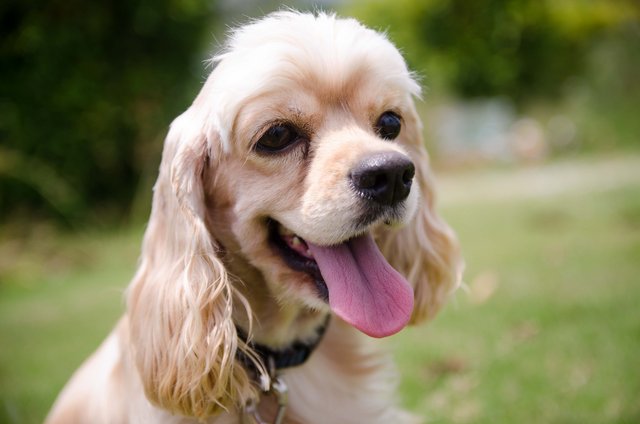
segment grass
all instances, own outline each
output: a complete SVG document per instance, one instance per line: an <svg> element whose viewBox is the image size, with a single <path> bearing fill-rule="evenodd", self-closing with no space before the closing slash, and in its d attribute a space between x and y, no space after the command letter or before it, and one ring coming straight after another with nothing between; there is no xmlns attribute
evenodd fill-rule
<svg viewBox="0 0 640 424"><path fill-rule="evenodd" d="M541 168L495 171L459 176L443 184L443 211L459 234L467 258L466 290L459 291L454 302L430 326L414 329L398 336L396 352L403 377L402 395L406 405L432 422L453 423L640 423L640 371L638 359L640 354L640 280L640 158L562 162Z"/></svg>
<svg viewBox="0 0 640 424"><path fill-rule="evenodd" d="M122 312L122 293L134 270L142 232L136 229L126 233L78 235L69 238L51 237L38 231L28 240L18 243L3 243L1 255L6 261L9 256L14 260L4 264L5 272L0 275L0 399L0 423L41 423L56 395L75 369L97 346L110 330Z"/></svg>
<svg viewBox="0 0 640 424"><path fill-rule="evenodd" d="M459 234L467 261L466 286L430 325L405 330L388 342L398 362L402 377L401 400L408 408L434 423L640 423L640 306L640 155L626 158L574 159L529 168L478 170L443 177L440 183L442 212ZM142 228L113 233L83 234L65 238L38 231L29 240L6 239L0 248L0 422L19 423L41 422L55 396L76 367L106 335L122 310L122 291L134 271Z"/></svg>

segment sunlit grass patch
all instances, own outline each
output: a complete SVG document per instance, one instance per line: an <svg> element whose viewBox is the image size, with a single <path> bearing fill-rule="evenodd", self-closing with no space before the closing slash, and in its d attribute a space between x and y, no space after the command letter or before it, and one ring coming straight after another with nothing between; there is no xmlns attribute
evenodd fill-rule
<svg viewBox="0 0 640 424"><path fill-rule="evenodd" d="M458 232L467 258L466 289L458 292L452 304L429 326L411 330L398 336L396 350L403 376L402 394L407 405L431 422L590 422L639 422L640 412L637 396L640 391L640 371L637 366L640 349L640 280L640 162L635 157L638 179L622 177L604 187L600 183L589 187L589 182L598 180L598 175L591 175L589 163L570 164L585 173L585 186L562 190L552 187L553 195L528 195L525 179L513 201L503 196L480 196L475 192L471 201L457 200L447 203L443 211ZM524 171L503 171L504 178L516 178Z"/></svg>
<svg viewBox="0 0 640 424"><path fill-rule="evenodd" d="M69 237L58 236L55 241L38 238L28 241L24 247L32 249L13 252L13 266L6 265L0 287L0 390L0 423L41 423L57 394L76 368L97 346L110 330L123 310L122 293L133 272L139 251L140 229L104 234L80 234ZM56 244L57 248L41 246L33 247L38 244Z"/></svg>

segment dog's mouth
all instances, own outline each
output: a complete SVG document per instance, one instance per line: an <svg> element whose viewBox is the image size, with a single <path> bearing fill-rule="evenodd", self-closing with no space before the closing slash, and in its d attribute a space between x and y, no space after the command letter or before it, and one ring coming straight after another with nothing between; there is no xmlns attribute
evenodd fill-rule
<svg viewBox="0 0 640 424"><path fill-rule="evenodd" d="M373 337L383 337L396 333L407 325L413 309L413 291L410 285L386 260L378 248L371 234L367 233L349 238L342 242L331 246L318 245L304 239L274 220L269 220L269 241L290 269L310 275L315 283L319 297L328 302L334 313L361 331Z"/></svg>
<svg viewBox="0 0 640 424"><path fill-rule="evenodd" d="M287 265L294 270L306 273L311 276L315 284L318 295L324 302L329 302L329 298L328 289L318 266L306 241L276 221L272 219L268 221L269 233L269 241Z"/></svg>

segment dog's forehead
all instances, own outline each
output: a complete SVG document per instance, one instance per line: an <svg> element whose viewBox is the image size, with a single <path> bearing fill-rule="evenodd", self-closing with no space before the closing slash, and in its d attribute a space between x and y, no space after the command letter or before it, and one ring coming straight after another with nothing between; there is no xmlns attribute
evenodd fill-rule
<svg viewBox="0 0 640 424"><path fill-rule="evenodd" d="M208 91L207 100L213 109L214 120L224 127L225 123L233 122L241 106L250 100L270 93L300 91L306 91L320 97L323 102L343 103L354 91L364 88L382 90L388 93L399 93L408 97L419 96L420 87L413 79L401 55L395 47L384 35L365 27L355 20L338 18L333 15L321 14L316 15L291 12L280 12L239 28L230 34L226 49L212 60L217 63L203 91ZM229 128L219 128L224 144L228 144Z"/></svg>
<svg viewBox="0 0 640 424"><path fill-rule="evenodd" d="M289 79L304 80L329 90L333 88L339 92L353 75L365 73L380 73L378 79L398 84L413 94L418 94L419 88L412 80L402 57L396 48L384 35L365 27L353 19L341 19L331 15L322 14L316 15L285 12L270 15L261 20L240 28L231 34L226 51L218 57L220 61L233 62L234 71L258 81L262 78L268 77L272 83Z"/></svg>

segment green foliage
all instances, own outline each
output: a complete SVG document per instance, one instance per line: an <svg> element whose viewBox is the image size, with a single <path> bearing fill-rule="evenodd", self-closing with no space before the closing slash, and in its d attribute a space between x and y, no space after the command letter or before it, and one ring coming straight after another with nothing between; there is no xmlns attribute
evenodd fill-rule
<svg viewBox="0 0 640 424"><path fill-rule="evenodd" d="M86 217L89 211L104 211L116 206L121 210L132 201L142 171L157 164L162 135L172 118L185 109L194 95L201 78L201 41L212 23L213 14L208 0L120 0L105 2L58 0L43 2L8 0L0 4L0 221L10 215L39 212L69 219Z"/></svg>
<svg viewBox="0 0 640 424"><path fill-rule="evenodd" d="M387 29L391 38L403 48L412 68L427 75L427 85L447 84L455 94L467 97L504 95L520 103L533 97L553 97L559 94L566 79L583 73L589 48L595 39L624 25L634 22L640 15L640 10L634 2L623 0L614 1L606 0L479 0L475 1L455 0L397 0L393 2L375 0L371 1L357 1L345 11L354 15L375 28Z"/></svg>
<svg viewBox="0 0 640 424"><path fill-rule="evenodd" d="M202 53L211 40L210 31L223 19L211 0L116 0L108 2L8 0L0 4L0 221L54 216L65 222L82 222L95 217L108 221L124 216L129 209L146 209L149 197L140 195L141 189L148 191L159 160L162 139L171 120L187 107L205 76ZM638 50L640 43L638 3L631 0L395 0L361 0L344 7L343 14L352 15L377 29L387 29L392 39L404 50L412 68L426 76L425 86L467 97L504 95L522 106L540 98L553 100L557 114L567 112L578 125L583 147L637 145L640 101ZM273 8L275 2L260 3L261 11ZM244 6L254 8L249 15L260 14L251 1ZM233 8L230 2L225 3L227 15Z"/></svg>
<svg viewBox="0 0 640 424"><path fill-rule="evenodd" d="M637 117L640 110L640 60L640 25L619 29L596 43L588 60L586 76L572 80L565 89L565 102L560 105L566 113L574 115L583 135L581 149L586 150L616 150L640 147L640 121Z"/></svg>

